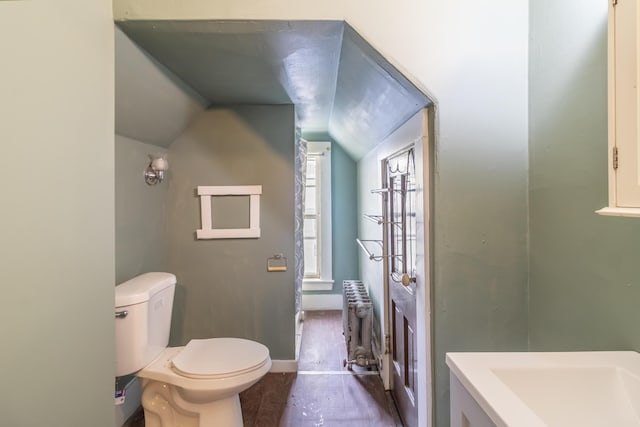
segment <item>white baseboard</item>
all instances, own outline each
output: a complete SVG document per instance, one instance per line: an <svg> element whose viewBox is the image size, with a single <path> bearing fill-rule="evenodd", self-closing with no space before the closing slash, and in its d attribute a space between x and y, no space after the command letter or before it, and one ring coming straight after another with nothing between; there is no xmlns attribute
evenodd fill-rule
<svg viewBox="0 0 640 427"><path fill-rule="evenodd" d="M306 310L310 311L317 310L342 310L343 298L342 294L302 294L302 310Z"/></svg>
<svg viewBox="0 0 640 427"><path fill-rule="evenodd" d="M271 373L282 373L297 372L298 364L296 360L272 360L272 366L270 370Z"/></svg>
<svg viewBox="0 0 640 427"><path fill-rule="evenodd" d="M303 292L308 291L331 291L334 285L334 281L332 280L308 279L310 280L303 280L302 287Z"/></svg>

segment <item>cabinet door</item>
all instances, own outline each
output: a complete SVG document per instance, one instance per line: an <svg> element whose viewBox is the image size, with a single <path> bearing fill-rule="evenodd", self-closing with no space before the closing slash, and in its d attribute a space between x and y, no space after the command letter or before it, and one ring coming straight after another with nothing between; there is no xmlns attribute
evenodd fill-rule
<svg viewBox="0 0 640 427"><path fill-rule="evenodd" d="M610 168L613 168L615 187L614 206L626 208L640 207L640 152L638 135L639 113L639 99L637 86L640 67L638 67L638 0L618 0L615 4L611 3L610 10L610 69L610 82L609 91L610 95L609 114L610 140L613 139L612 156Z"/></svg>

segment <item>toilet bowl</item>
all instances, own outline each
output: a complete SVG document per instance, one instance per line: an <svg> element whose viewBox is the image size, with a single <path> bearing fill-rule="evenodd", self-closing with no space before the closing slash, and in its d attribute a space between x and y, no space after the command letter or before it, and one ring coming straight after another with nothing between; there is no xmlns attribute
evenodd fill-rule
<svg viewBox="0 0 640 427"><path fill-rule="evenodd" d="M184 347L167 347L175 282L175 276L168 273L147 273L116 286L116 376L135 373L142 383L142 405L144 410L146 427L207 427L211 426L230 427L243 427L243 422L239 398L239 394L262 378L270 369L272 364L267 347L257 342L238 338L193 339Z"/></svg>
<svg viewBox="0 0 640 427"><path fill-rule="evenodd" d="M142 400L147 427L156 427L173 425L196 426L242 426L241 408L238 395L255 383L267 373L271 367L268 349L261 344L247 340L235 338L215 338L200 340L192 340L184 347L174 347L165 349L153 362L138 372L137 376L142 379Z"/></svg>

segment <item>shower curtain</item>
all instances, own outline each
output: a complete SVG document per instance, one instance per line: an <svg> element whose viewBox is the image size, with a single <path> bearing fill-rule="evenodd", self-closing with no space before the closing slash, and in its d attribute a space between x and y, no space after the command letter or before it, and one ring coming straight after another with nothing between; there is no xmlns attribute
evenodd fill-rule
<svg viewBox="0 0 640 427"><path fill-rule="evenodd" d="M294 200L295 206L295 227L294 231L295 249L294 259L295 277L295 314L299 313L301 309L302 285L304 274L304 238L303 234L304 218L304 201L306 173L307 147L307 142L301 138L301 132L299 128L296 128L295 135L295 160L294 164L295 168Z"/></svg>

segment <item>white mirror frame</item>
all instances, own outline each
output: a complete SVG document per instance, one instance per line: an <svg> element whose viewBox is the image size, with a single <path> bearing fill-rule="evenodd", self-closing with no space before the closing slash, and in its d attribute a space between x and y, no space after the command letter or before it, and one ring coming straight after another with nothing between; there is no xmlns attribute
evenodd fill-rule
<svg viewBox="0 0 640 427"><path fill-rule="evenodd" d="M253 186L197 186L197 193L200 197L201 209L201 229L196 230L196 239L217 239L240 238L259 238L261 233L260 224L260 196L262 193L262 185L255 185ZM212 214L211 201L213 196L249 196L249 215L250 219L249 228L219 229L212 228Z"/></svg>

